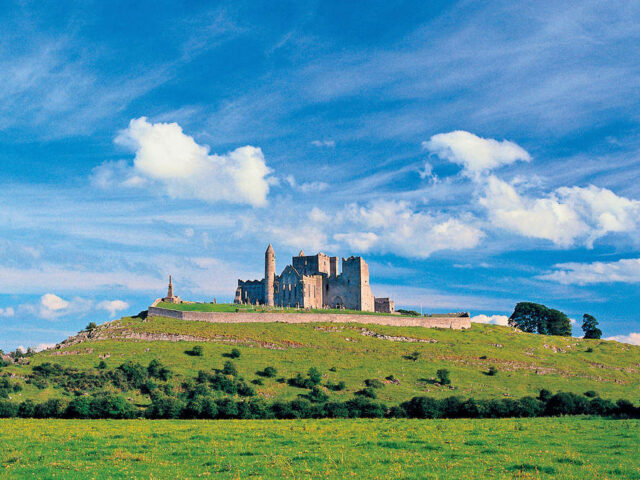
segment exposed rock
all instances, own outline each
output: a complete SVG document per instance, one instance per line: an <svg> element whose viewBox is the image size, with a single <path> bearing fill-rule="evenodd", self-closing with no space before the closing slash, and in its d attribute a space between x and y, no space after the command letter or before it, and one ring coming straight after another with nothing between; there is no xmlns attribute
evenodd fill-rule
<svg viewBox="0 0 640 480"><path fill-rule="evenodd" d="M434 339L422 339L410 337L402 336L393 336L381 334L367 329L363 327L360 331L360 335L392 341L398 342L421 343L439 343Z"/></svg>

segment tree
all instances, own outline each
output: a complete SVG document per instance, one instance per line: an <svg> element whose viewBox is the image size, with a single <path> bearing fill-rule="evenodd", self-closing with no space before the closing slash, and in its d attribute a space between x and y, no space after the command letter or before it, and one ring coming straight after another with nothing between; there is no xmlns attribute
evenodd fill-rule
<svg viewBox="0 0 640 480"><path fill-rule="evenodd" d="M450 374L449 370L445 369L439 369L436 373L437 378L439 383L443 385L447 385L451 384L450 375Z"/></svg>
<svg viewBox="0 0 640 480"><path fill-rule="evenodd" d="M569 336L571 333L571 324L570 320L564 313L554 309L551 309L543 305L530 302L520 302L516 306L512 314L509 319L509 325L517 328L525 332L552 335Z"/></svg>
<svg viewBox="0 0 640 480"><path fill-rule="evenodd" d="M232 361L226 361L223 366L222 373L225 375L237 376L238 374L237 368L235 366Z"/></svg>
<svg viewBox="0 0 640 480"><path fill-rule="evenodd" d="M94 322L90 322L85 328L86 331L89 332L90 332L96 328L97 328L97 324Z"/></svg>
<svg viewBox="0 0 640 480"><path fill-rule="evenodd" d="M229 355L230 358L238 358L241 356L241 352L237 348L233 348L235 349L232 349Z"/></svg>
<svg viewBox="0 0 640 480"><path fill-rule="evenodd" d="M598 327L598 322L594 316L585 313L583 316L583 322L582 329L584 333L584 339L600 339L602 335L602 331Z"/></svg>

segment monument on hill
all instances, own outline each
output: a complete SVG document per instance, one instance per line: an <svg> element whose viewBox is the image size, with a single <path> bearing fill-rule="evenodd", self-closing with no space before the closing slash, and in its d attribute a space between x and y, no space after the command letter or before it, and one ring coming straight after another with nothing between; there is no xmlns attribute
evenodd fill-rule
<svg viewBox="0 0 640 480"><path fill-rule="evenodd" d="M370 287L368 266L362 257L352 256L341 260L341 272L339 272L339 257L330 257L323 253L308 256L302 251L292 258L291 264L286 266L280 275L276 275L275 253L270 243L265 253L265 277L261 280L238 280L234 303L263 304L269 306L311 308L344 308L354 310L394 313L394 302L388 298L374 298Z"/></svg>
<svg viewBox="0 0 640 480"><path fill-rule="evenodd" d="M162 298L163 303L164 302L171 303L182 303L182 301L179 297L174 295L172 280L172 278L170 274L169 279L168 289L166 297Z"/></svg>

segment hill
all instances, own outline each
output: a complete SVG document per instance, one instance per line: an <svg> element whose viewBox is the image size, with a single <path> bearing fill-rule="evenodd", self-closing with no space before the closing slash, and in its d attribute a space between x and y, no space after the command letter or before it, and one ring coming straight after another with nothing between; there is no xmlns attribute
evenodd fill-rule
<svg viewBox="0 0 640 480"><path fill-rule="evenodd" d="M31 399L38 402L51 398L68 398L102 388L91 383L100 372L111 371L129 360L145 366L156 359L173 374L167 383L157 381L163 388L179 390L184 382L197 376L200 371L211 372L231 360L243 381L268 401L294 399L310 390L290 385L287 381L315 367L322 376L323 391L332 399L346 400L365 387L366 379L375 386L377 399L388 404L396 404L417 395L426 395L438 398L454 395L463 397L492 398L535 396L542 389L582 393L595 390L601 397L610 399L627 398L637 403L640 374L640 347L607 341L527 334L508 327L474 324L471 329L461 331L376 325L315 323L311 324L261 323L239 324L220 324L155 317L125 317L66 340L58 349L41 352L30 357L25 365L12 364L0 369L0 373L22 388L9 394L13 402ZM141 390L109 385L110 390L126 389L126 395L141 406L149 403L149 396ZM435 380L437 369L449 369L452 382L451 386L441 385ZM43 375L57 363L65 374ZM273 367L277 373L270 377L263 374L266 367ZM202 346L202 356L192 355L194 346ZM230 360L229 354L234 347L241 355ZM492 366L498 371L494 375L487 374ZM344 382L344 389L338 389L339 382Z"/></svg>

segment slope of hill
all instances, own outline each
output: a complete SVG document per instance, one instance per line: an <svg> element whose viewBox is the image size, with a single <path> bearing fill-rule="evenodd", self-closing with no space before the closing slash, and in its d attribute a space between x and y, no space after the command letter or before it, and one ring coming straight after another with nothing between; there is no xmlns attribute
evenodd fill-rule
<svg viewBox="0 0 640 480"><path fill-rule="evenodd" d="M0 375L8 376L23 388L9 396L17 402L29 398L40 401L50 398L72 397L77 391L56 381L34 381L30 376L39 365L50 363L76 369L81 373L98 373L97 365L103 360L103 369L112 370L129 360L146 366L156 359L174 373L168 384L178 390L183 381L197 376L199 372L222 368L233 347L240 352L240 356L231 360L246 383L251 385L259 395L269 400L289 400L309 391L288 384L287 380L316 367L322 375L322 385L345 383L345 388L338 391L325 388L326 394L337 400L345 400L364 387L368 378L381 382L376 391L378 400L391 404L402 402L416 395L497 398L537 395L540 389L571 391L579 394L593 390L605 399L627 398L637 403L640 384L640 347L606 341L527 334L508 327L475 324L466 331L355 324L294 324L276 323L220 324L153 317L125 317L66 340L58 349L41 352L29 358L27 365L9 365L0 370ZM439 385L435 380L436 370L447 368L451 374L452 386ZM149 397L139 392L130 391L126 394L142 405L149 402ZM272 378L258 375L267 367L274 367L277 372ZM202 347L202 356L188 354L196 344ZM491 365L497 369L496 375L488 375Z"/></svg>

